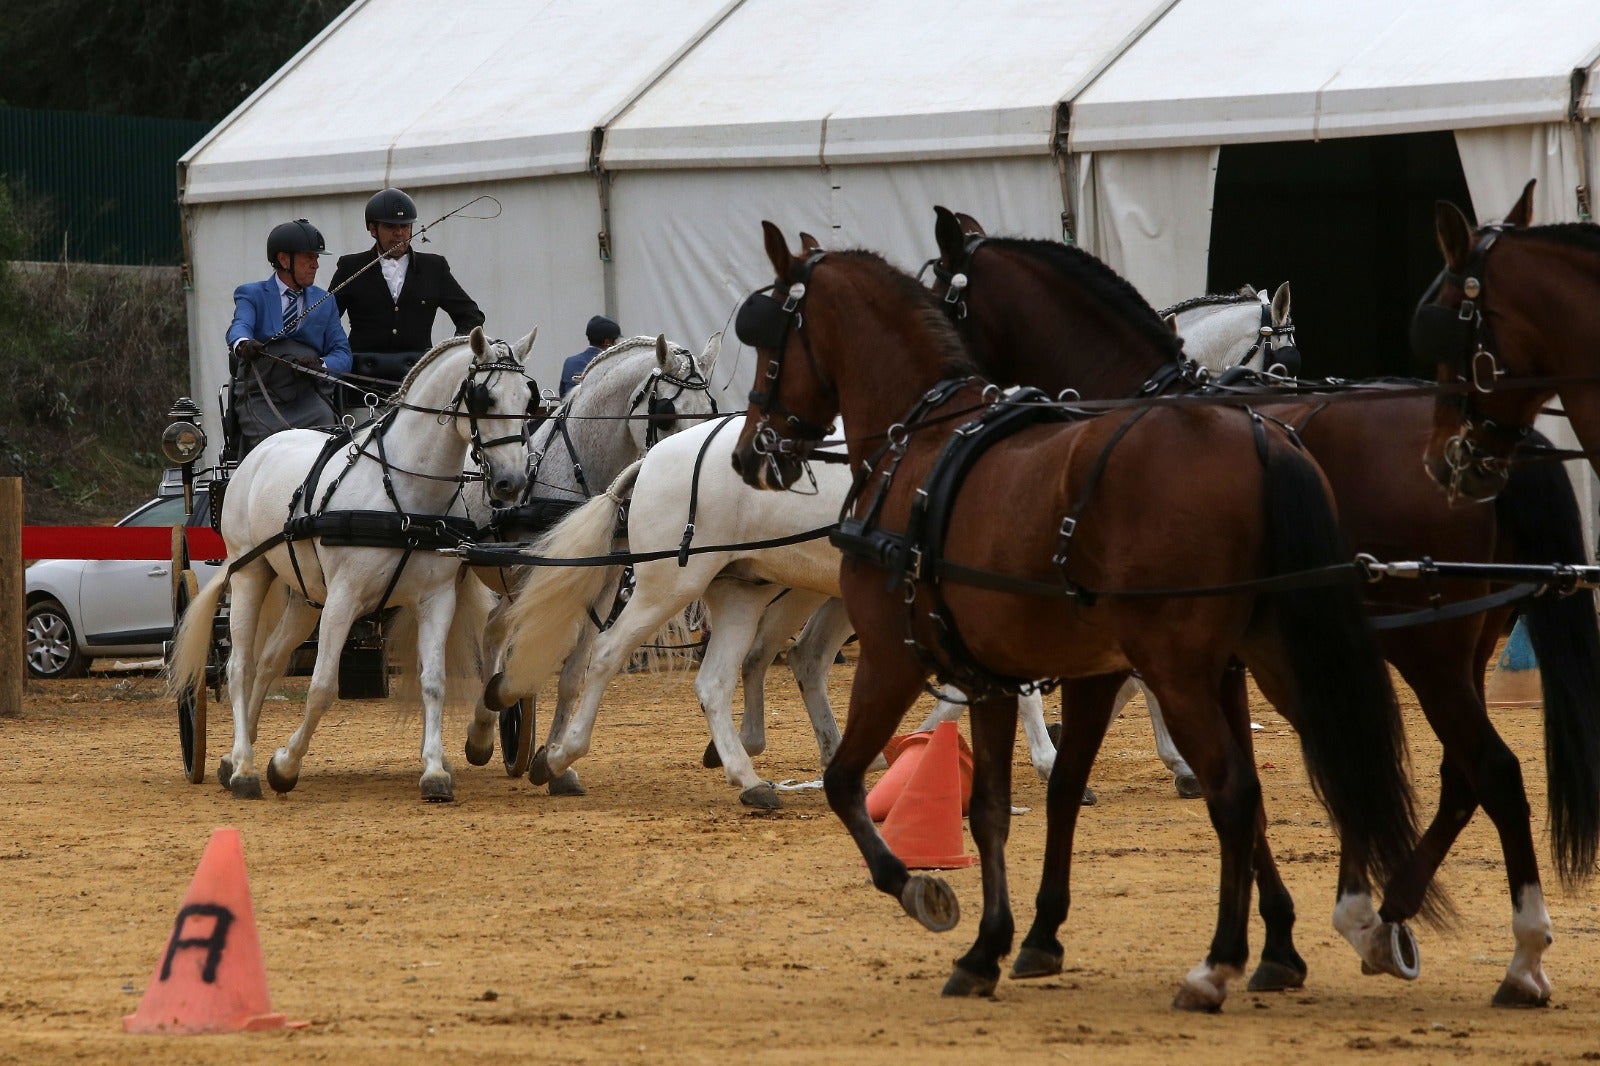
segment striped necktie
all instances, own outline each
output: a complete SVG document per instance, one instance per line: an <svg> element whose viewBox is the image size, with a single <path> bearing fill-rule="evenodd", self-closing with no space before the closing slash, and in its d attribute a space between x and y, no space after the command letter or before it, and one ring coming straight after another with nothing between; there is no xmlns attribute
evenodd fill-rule
<svg viewBox="0 0 1600 1066"><path fill-rule="evenodd" d="M283 321L286 327L291 327L295 324L299 309L299 299L300 293L296 290L285 289L284 296Z"/></svg>

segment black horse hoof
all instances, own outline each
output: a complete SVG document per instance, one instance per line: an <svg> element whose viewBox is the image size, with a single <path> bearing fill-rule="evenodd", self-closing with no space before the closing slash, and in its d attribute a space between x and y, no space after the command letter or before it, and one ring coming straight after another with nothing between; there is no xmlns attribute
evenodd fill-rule
<svg viewBox="0 0 1600 1066"><path fill-rule="evenodd" d="M486 765L491 760L494 750L493 736L491 732L489 740L481 746L474 745L470 733L465 744L465 756L469 764L476 766Z"/></svg>
<svg viewBox="0 0 1600 1066"><path fill-rule="evenodd" d="M531 783L537 786L550 784L553 776L549 767L547 746L540 746L530 761L528 776Z"/></svg>
<svg viewBox="0 0 1600 1066"><path fill-rule="evenodd" d="M260 780L258 776L247 777L243 776L233 776L230 781L230 790L233 797L237 799L251 799L258 800L263 797Z"/></svg>
<svg viewBox="0 0 1600 1066"><path fill-rule="evenodd" d="M744 805L759 810L777 810L782 808L782 802L775 788L770 783L764 782L744 790L740 794L740 802Z"/></svg>
<svg viewBox="0 0 1600 1066"><path fill-rule="evenodd" d="M1015 958L1011 975L1016 979L1029 979L1053 976L1062 972L1064 961L1064 953L1031 947L1024 945Z"/></svg>
<svg viewBox="0 0 1600 1066"><path fill-rule="evenodd" d="M217 774L219 786L226 791L230 788L234 767L229 757L223 757L219 762Z"/></svg>
<svg viewBox="0 0 1600 1066"><path fill-rule="evenodd" d="M549 794L553 796L587 796L587 790L581 783L574 769L569 768L560 775L551 780L548 785Z"/></svg>
<svg viewBox="0 0 1600 1066"><path fill-rule="evenodd" d="M1098 800L1097 795L1092 788L1085 786L1081 799L1081 806L1092 806L1097 804Z"/></svg>
<svg viewBox="0 0 1600 1066"><path fill-rule="evenodd" d="M1301 988L1305 985L1306 972L1304 968L1297 969L1279 962L1263 959L1250 978L1247 987L1251 992L1275 992Z"/></svg>
<svg viewBox="0 0 1600 1066"><path fill-rule="evenodd" d="M1536 990L1523 983L1514 981L1508 976L1501 984L1492 1001L1492 1006L1506 1008L1540 1008L1548 1006L1550 993L1546 990Z"/></svg>
<svg viewBox="0 0 1600 1066"><path fill-rule="evenodd" d="M998 983L998 976L991 977L975 974L957 965L953 969L951 974L941 992L942 997L993 997Z"/></svg>
<svg viewBox="0 0 1600 1066"><path fill-rule="evenodd" d="M454 802L453 781L448 775L442 778L436 777L425 777L421 780L420 787L422 800L432 803L443 803Z"/></svg>
<svg viewBox="0 0 1600 1066"><path fill-rule="evenodd" d="M1193 773L1175 775L1174 784L1178 797L1185 799L1191 799L1202 798L1203 792L1198 778Z"/></svg>
<svg viewBox="0 0 1600 1066"><path fill-rule="evenodd" d="M268 763L266 774L269 784L274 791L281 794L285 794L293 790L298 782L298 775L288 777L280 773L276 764L276 759L271 759ZM259 782L257 786L259 791Z"/></svg>

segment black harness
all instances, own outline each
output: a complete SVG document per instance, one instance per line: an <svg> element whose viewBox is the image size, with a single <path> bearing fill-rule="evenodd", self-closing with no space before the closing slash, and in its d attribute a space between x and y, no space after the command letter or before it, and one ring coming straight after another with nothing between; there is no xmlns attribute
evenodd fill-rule
<svg viewBox="0 0 1600 1066"><path fill-rule="evenodd" d="M735 321L735 335L747 346L771 350L764 379L751 389L748 398L761 415L752 438L752 450L763 456L790 455L802 459L828 434L830 427L819 425L788 411L777 397L778 385L790 330L797 332L816 379L822 382L808 336L803 329L803 305L811 273L827 254L818 250L801 263L798 279L788 284L781 303L777 297L778 282L751 293L740 306ZM774 416L782 419L789 429L787 434L778 434L771 424Z"/></svg>

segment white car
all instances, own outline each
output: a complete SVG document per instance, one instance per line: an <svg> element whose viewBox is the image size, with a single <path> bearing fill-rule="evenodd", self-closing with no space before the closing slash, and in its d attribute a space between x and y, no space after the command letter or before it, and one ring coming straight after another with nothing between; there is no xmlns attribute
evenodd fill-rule
<svg viewBox="0 0 1600 1066"><path fill-rule="evenodd" d="M84 676L92 659L103 657L158 658L173 629L171 560L46 560L34 563L25 570L25 654L28 671L33 677L49 679ZM161 487L159 495L118 522L117 526L171 526L185 523L182 489L169 478ZM203 488L195 493L195 512L188 525L209 525L209 498ZM196 559L193 565L202 588L220 572L221 567Z"/></svg>

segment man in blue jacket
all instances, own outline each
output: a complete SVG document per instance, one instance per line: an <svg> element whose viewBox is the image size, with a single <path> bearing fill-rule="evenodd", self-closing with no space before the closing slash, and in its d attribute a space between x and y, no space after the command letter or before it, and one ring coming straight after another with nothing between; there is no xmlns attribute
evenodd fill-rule
<svg viewBox="0 0 1600 1066"><path fill-rule="evenodd" d="M599 353L615 344L620 337L620 329L616 322L602 315L596 315L589 320L586 329L586 335L589 345L585 350L567 358L564 362L559 387L559 396L564 398L576 384L576 379Z"/></svg>
<svg viewBox="0 0 1600 1066"><path fill-rule="evenodd" d="M326 298L328 291L313 284L325 244L320 232L303 218L275 226L268 237L267 252L275 273L264 281L244 284L235 289L235 315L227 332L233 387L233 405L238 419L240 459L269 434L285 429L332 425L338 421L335 410L319 388L319 380L303 370L349 372L353 356L335 302Z"/></svg>

